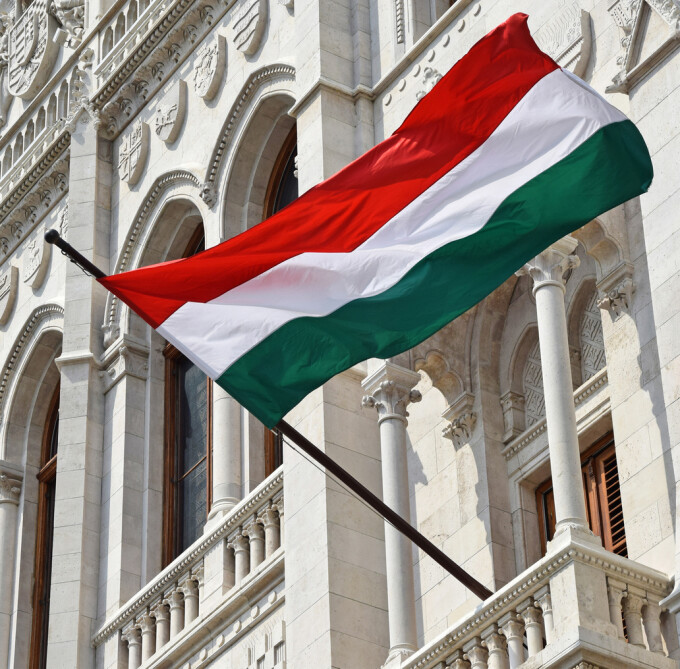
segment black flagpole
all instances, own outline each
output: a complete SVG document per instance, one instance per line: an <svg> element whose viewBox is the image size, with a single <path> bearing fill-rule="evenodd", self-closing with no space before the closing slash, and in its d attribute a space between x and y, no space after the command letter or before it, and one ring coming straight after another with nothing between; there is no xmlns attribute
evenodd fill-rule
<svg viewBox="0 0 680 669"><path fill-rule="evenodd" d="M478 597L483 600L492 596L492 592L463 569L409 523L389 507L355 478L285 421L281 420L275 428L326 469L373 509ZM108 276L65 241L56 230L48 230L45 234L45 239L48 243L56 245L70 260L88 274L96 278L103 278Z"/></svg>

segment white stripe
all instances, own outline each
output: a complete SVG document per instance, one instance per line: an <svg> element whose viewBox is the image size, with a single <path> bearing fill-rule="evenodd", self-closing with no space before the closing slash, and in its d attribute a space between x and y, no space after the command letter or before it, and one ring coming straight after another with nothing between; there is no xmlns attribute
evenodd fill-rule
<svg viewBox="0 0 680 669"><path fill-rule="evenodd" d="M478 232L507 197L527 182L564 158L605 125L626 119L620 112L561 70L556 70L539 81L511 111L484 144L402 210L359 247L350 253L305 253L286 261L208 303L187 303L175 312L157 330L212 377L216 377L240 357L284 324L301 316L326 316L350 301L380 294L396 284L418 262L443 245Z"/></svg>

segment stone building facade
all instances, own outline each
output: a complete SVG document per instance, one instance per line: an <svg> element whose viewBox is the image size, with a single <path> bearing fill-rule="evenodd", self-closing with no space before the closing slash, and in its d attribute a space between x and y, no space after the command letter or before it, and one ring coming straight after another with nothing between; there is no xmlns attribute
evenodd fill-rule
<svg viewBox="0 0 680 669"><path fill-rule="evenodd" d="M253 669L375 668L656 667L677 667L680 576L680 115L680 0L1 0L0 19L0 666L123 669L162 667ZM389 135L448 68L486 32L516 11L525 11L538 45L634 119L647 141L657 175L648 193L601 216L534 259L488 298L422 344L390 361L372 360L352 368L311 393L287 419L397 510L495 594L483 603L345 490L249 415L124 306L42 240L52 227L108 274L189 255L249 228Z"/></svg>

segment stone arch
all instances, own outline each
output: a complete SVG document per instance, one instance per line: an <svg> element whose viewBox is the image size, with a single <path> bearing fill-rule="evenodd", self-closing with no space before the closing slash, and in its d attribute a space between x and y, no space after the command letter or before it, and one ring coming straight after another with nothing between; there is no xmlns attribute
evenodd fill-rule
<svg viewBox="0 0 680 669"><path fill-rule="evenodd" d="M26 431L35 421L33 408L41 385L60 349L63 329L63 307L55 304L46 304L35 309L27 321L16 340L2 369L0 380L0 459L22 466L25 464L27 439L30 433Z"/></svg>
<svg viewBox="0 0 680 669"><path fill-rule="evenodd" d="M281 119L294 104L295 94L293 87L295 79L294 67L283 64L274 64L260 69L253 73L245 83L227 116L207 168L203 196L204 200L212 206L217 201L218 193L221 204L221 220L225 222L230 200L246 202L243 198L234 197L233 191L229 193L229 185L235 181L236 172L252 171L258 163L257 156L253 156L253 148L244 141L245 136L258 137L256 145L260 154L270 141L276 151L277 131L284 132L279 126ZM287 118L288 130L294 125L293 118ZM222 231L234 226L224 225ZM245 161L245 166L240 165L241 160ZM284 139L279 138L279 147Z"/></svg>
<svg viewBox="0 0 680 669"><path fill-rule="evenodd" d="M620 205L606 213L574 232L573 236L582 243L586 251L595 261L598 281L610 274L612 270L628 260L628 241L624 206Z"/></svg>
<svg viewBox="0 0 680 669"><path fill-rule="evenodd" d="M445 354L438 350L434 349L429 351L422 357L415 358L414 367L416 371L425 373L431 381L433 386L439 390L444 396L449 406L465 391L465 385L463 380L457 372L451 369Z"/></svg>
<svg viewBox="0 0 680 669"><path fill-rule="evenodd" d="M171 231L172 225L163 215L168 212L168 207L174 208L174 217L185 215L199 216L205 222L205 207L200 198L200 181L190 169L169 172L157 178L149 190L143 203L136 213L115 265L114 273L119 273L170 257L171 249L167 245L181 242L176 237L178 230L177 226ZM120 302L113 294L108 293L103 327L105 347L109 345L117 338L120 331L121 315ZM166 245L165 252L162 245Z"/></svg>

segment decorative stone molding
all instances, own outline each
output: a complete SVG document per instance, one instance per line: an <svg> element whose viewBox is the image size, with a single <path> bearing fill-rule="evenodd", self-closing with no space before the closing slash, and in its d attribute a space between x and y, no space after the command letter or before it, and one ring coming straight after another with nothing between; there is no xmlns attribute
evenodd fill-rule
<svg viewBox="0 0 680 669"><path fill-rule="evenodd" d="M395 17L396 39L397 44L403 44L405 41L405 23L404 0L395 0Z"/></svg>
<svg viewBox="0 0 680 669"><path fill-rule="evenodd" d="M210 160L204 187L207 196L214 192L227 147L230 145L233 133L243 115L248 103L259 89L269 83L275 81L292 83L295 79L295 70L292 66L281 64L274 64L262 68L253 73L241 90L227 117L222 129L219 140ZM209 199L203 198L209 205Z"/></svg>
<svg viewBox="0 0 680 669"><path fill-rule="evenodd" d="M124 337L118 341L118 345L107 351L102 363L105 369L99 372L104 382L104 392L106 393L123 378L128 375L145 381L148 376L148 360L149 352L148 348L136 342L132 342Z"/></svg>
<svg viewBox="0 0 680 669"><path fill-rule="evenodd" d="M24 99L31 99L45 83L53 68L59 47L54 38L57 23L47 10L47 0L35 0L14 22L8 33L8 76L7 85L9 94Z"/></svg>
<svg viewBox="0 0 680 669"><path fill-rule="evenodd" d="M22 280L27 284L35 291L41 287L45 278L51 256L52 245L47 243L44 238L41 230L39 234L32 238L29 242L24 252L22 275Z"/></svg>
<svg viewBox="0 0 680 669"><path fill-rule="evenodd" d="M197 55L196 63L194 67L194 89L197 95L207 101L212 100L217 93L222 82L226 68L226 42L225 37L219 34L202 46Z"/></svg>
<svg viewBox="0 0 680 669"><path fill-rule="evenodd" d="M405 421L408 416L407 407L409 403L421 401L422 397L421 392L413 388L420 380L420 375L410 370L405 369L387 361L383 365L375 372L362 381L362 388L369 393L362 398L362 406L368 408L375 408L379 416L379 423L388 418L399 418Z"/></svg>
<svg viewBox="0 0 680 669"><path fill-rule="evenodd" d="M21 493L22 481L19 477L13 474L9 475L3 472L0 472L0 503L7 503L7 502L18 505Z"/></svg>
<svg viewBox="0 0 680 669"><path fill-rule="evenodd" d="M294 0L279 0L279 4L287 8L288 9L294 9Z"/></svg>
<svg viewBox="0 0 680 669"><path fill-rule="evenodd" d="M81 43L84 30L85 4L85 0L53 0L50 4L49 11L58 20L63 29L57 32L56 38L59 43L64 43L74 49Z"/></svg>
<svg viewBox="0 0 680 669"><path fill-rule="evenodd" d="M503 441L506 443L520 435L525 429L525 399L523 395L512 391L507 391L500 399L501 406L503 414L504 428Z"/></svg>
<svg viewBox="0 0 680 669"><path fill-rule="evenodd" d="M5 325L8 321L13 309L18 289L18 268L13 265L9 265L0 275L0 325Z"/></svg>
<svg viewBox="0 0 680 669"><path fill-rule="evenodd" d="M635 291L635 285L632 279L634 267L628 263L622 263L607 276L597 283L597 287L600 297L597 306L601 309L609 311L613 321L617 321L625 312L629 312L632 305L632 298Z"/></svg>
<svg viewBox="0 0 680 669"><path fill-rule="evenodd" d="M581 9L578 2L570 2L559 9L556 15L546 22L536 33L534 37L540 48L551 56L564 68L581 77L584 75L591 55L592 37L589 12Z"/></svg>
<svg viewBox="0 0 680 669"><path fill-rule="evenodd" d="M626 93L643 77L672 51L680 42L680 2L676 0L615 0L609 4L608 10L615 23L623 32L621 43L623 54L617 58L617 64L621 66L621 71L612 79L613 83L606 89L607 93L619 92ZM668 37L642 61L638 62L640 41L645 37L645 31L641 29L647 11L655 11L668 24Z"/></svg>
<svg viewBox="0 0 680 669"><path fill-rule="evenodd" d="M143 121L138 120L133 126L131 131L127 135L123 137L119 147L118 170L121 179L125 181L130 186L134 186L140 179L145 167L148 154L149 140L149 129L148 124Z"/></svg>
<svg viewBox="0 0 680 669"><path fill-rule="evenodd" d="M157 104L154 122L155 133L161 140L167 144L171 144L178 138L184 121L186 110L187 86L185 80L177 80L160 102Z"/></svg>
<svg viewBox="0 0 680 669"><path fill-rule="evenodd" d="M233 22L233 42L237 49L247 55L253 55L259 49L265 29L268 16L268 0L240 0L240 4L234 9Z"/></svg>
<svg viewBox="0 0 680 669"><path fill-rule="evenodd" d="M442 413L442 416L448 424L443 428L442 433L443 437L451 440L456 448L459 448L470 441L475 426L477 422L477 414L472 411L474 404L474 395L464 392L459 398Z"/></svg>
<svg viewBox="0 0 680 669"><path fill-rule="evenodd" d="M68 204L67 202L58 215L58 221L57 226L62 237L62 238L66 239L68 230L68 221L69 223L68 214Z"/></svg>
<svg viewBox="0 0 680 669"><path fill-rule="evenodd" d="M571 255L578 245L578 241L570 235L557 241L547 249L539 254L522 268L515 273L519 276L528 275L533 279L534 283L532 291L534 295L541 286L548 284L556 285L564 290L565 282L564 276L567 271L579 266L581 260L575 255Z"/></svg>
<svg viewBox="0 0 680 669"><path fill-rule="evenodd" d="M26 345L39 327L57 326L62 329L64 310L60 305L52 304L46 304L35 309L14 344L3 368L0 380L0 426L4 421L4 405L7 389L11 380L26 349Z"/></svg>
<svg viewBox="0 0 680 669"><path fill-rule="evenodd" d="M423 71L423 75L421 81L422 87L416 94L416 98L419 102L441 79L443 75L435 68L427 66Z"/></svg>
<svg viewBox="0 0 680 669"><path fill-rule="evenodd" d="M6 80L8 74L7 70L8 64L8 33L12 24L10 15L0 15L0 128L6 124L8 112L14 97L7 89Z"/></svg>

